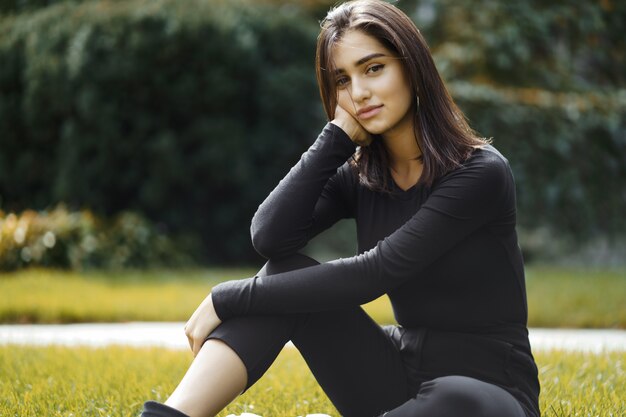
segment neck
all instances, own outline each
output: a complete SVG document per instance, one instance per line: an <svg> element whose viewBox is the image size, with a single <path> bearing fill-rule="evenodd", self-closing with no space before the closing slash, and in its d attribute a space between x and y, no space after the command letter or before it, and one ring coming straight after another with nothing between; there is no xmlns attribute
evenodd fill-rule
<svg viewBox="0 0 626 417"><path fill-rule="evenodd" d="M415 136L415 131L411 125L409 129L405 129L402 131L391 131L386 133L383 137L383 142L389 157L390 169L401 175L409 175L411 172L419 170L421 173L421 159L422 153L418 145L417 139Z"/></svg>
<svg viewBox="0 0 626 417"><path fill-rule="evenodd" d="M389 165L390 173L397 186L404 190L408 190L418 182L421 176L423 167L421 158L422 154L418 144L414 129L411 125L409 129L405 129L402 131L389 131L383 137L383 142L389 158Z"/></svg>

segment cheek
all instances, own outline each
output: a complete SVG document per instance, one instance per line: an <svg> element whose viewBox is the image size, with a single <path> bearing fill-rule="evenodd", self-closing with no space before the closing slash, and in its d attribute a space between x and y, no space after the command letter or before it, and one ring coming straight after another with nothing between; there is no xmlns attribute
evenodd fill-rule
<svg viewBox="0 0 626 417"><path fill-rule="evenodd" d="M399 111L404 113L410 109L412 105L413 97L410 88L407 84L403 83L397 83L392 90L393 92L392 96L396 104L396 109Z"/></svg>
<svg viewBox="0 0 626 417"><path fill-rule="evenodd" d="M411 108L413 103L413 98L408 88L405 89L404 102L404 106L405 104L404 110L408 112Z"/></svg>
<svg viewBox="0 0 626 417"><path fill-rule="evenodd" d="M410 86L405 76L401 70L399 69L390 74L386 81L387 81L386 90L389 96L395 101L398 108L401 109L407 109L411 107L412 103L412 94Z"/></svg>

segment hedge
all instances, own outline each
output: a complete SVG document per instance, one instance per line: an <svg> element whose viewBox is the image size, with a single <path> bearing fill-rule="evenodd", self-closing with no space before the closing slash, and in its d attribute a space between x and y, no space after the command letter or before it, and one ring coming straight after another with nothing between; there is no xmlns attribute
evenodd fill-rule
<svg viewBox="0 0 626 417"><path fill-rule="evenodd" d="M303 24L288 11L281 13L261 8L235 9L203 1L134 1L110 3L59 4L30 15L21 15L4 22L0 40L0 88L2 92L0 168L0 193L5 210L18 211L63 202L74 208L90 208L107 217L123 210L135 210L167 225L170 233L198 233L204 242L203 253L206 261L242 261L255 259L246 228L259 201L300 154L323 122L313 71L315 24Z"/></svg>
<svg viewBox="0 0 626 417"><path fill-rule="evenodd" d="M42 210L62 202L72 210L87 209L107 219L129 209L160 225L164 233L200 239L199 257L208 262L250 262L258 260L250 244L248 224L256 207L314 139L324 122L314 78L314 47L318 21L306 9L204 0L132 0L56 4L3 17L0 23L0 207L6 211ZM421 26L452 92L472 124L483 135L494 138L494 143L510 160L518 183L520 223L523 228L549 228L554 235L582 240L601 235L616 236L626 233L626 222L620 212L626 207L626 71L620 19L626 16L626 7L620 3L591 1L542 4L535 1L514 4L505 1L485 0L470 4L465 0L422 1L400 2Z"/></svg>
<svg viewBox="0 0 626 417"><path fill-rule="evenodd" d="M492 132L494 145L509 159L516 181L520 224L527 229L548 227L554 235L553 239L572 238L591 238L600 234L615 237L626 232L626 217L622 214L626 203L626 90L620 94L578 93L561 94L533 89L496 89L486 86L457 82L450 86L460 105L480 132Z"/></svg>

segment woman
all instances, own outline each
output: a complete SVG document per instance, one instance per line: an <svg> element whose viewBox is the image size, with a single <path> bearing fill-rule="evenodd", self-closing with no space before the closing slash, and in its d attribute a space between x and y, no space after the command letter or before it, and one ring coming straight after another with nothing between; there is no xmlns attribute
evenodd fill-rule
<svg viewBox="0 0 626 417"><path fill-rule="evenodd" d="M146 402L143 416L213 416L260 378L289 339L299 349L324 391L343 416L430 417L539 417L537 369L531 353L526 325L527 313L523 265L515 230L515 187L507 160L485 141L475 135L448 94L422 36L407 16L393 6L378 0L356 0L332 9L322 24L317 47L317 76L324 108L330 121L312 146L260 206L252 221L253 244L269 260L256 277L218 284L190 318L185 330L196 359L167 403ZM322 264L297 253L311 238L342 218L356 218L359 255ZM381 328L358 306L387 292L399 325Z"/></svg>

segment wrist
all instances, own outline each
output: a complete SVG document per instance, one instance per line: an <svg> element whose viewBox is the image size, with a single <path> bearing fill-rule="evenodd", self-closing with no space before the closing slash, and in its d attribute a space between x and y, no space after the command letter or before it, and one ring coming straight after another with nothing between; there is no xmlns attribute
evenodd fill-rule
<svg viewBox="0 0 626 417"><path fill-rule="evenodd" d="M354 126L351 126L343 121L339 119L333 119L330 123L336 126L342 130L350 139L350 140L355 141L355 138L357 134L357 129L354 128Z"/></svg>
<svg viewBox="0 0 626 417"><path fill-rule="evenodd" d="M361 146L368 146L371 142L372 139L370 134L364 130L362 126L355 122L351 121L346 121L340 118L335 118L330 123L336 126L342 130L350 139L354 144Z"/></svg>

